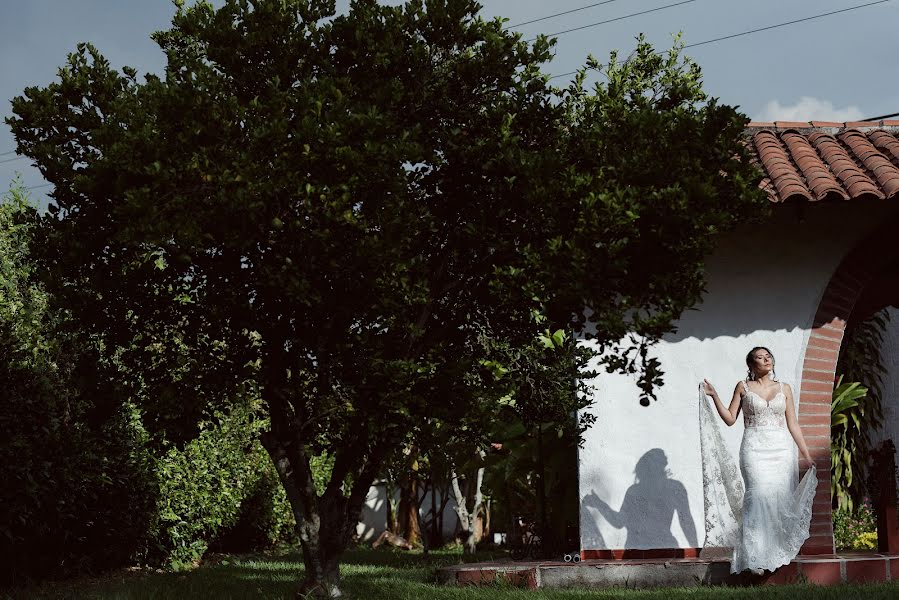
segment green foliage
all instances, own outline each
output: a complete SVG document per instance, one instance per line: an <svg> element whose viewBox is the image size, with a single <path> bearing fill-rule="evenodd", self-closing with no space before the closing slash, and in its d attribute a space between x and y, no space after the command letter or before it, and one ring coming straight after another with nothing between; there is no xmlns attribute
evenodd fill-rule
<svg viewBox="0 0 899 600"><path fill-rule="evenodd" d="M210 549L217 552L240 553L268 548L278 543L297 541L295 535L295 521L283 488L278 481L270 460L261 447L257 445L258 450L254 453L260 461L259 466L264 468L257 480L247 491L241 503L235 524L218 535L210 544Z"/></svg>
<svg viewBox="0 0 899 600"><path fill-rule="evenodd" d="M864 492L864 484L860 476L862 457L859 446L859 441L865 426L864 415L864 400L869 391L858 382L843 383L841 376L833 392L831 412L831 465L832 473L831 490L832 498L836 506L851 511L856 501L856 496Z"/></svg>
<svg viewBox="0 0 899 600"><path fill-rule="evenodd" d="M323 454L310 457L310 469L312 473L313 482L317 493L321 495L324 491L331 477L332 470L334 465L334 460L333 456Z"/></svg>
<svg viewBox="0 0 899 600"><path fill-rule="evenodd" d="M876 515L870 503L865 502L857 505L853 510L839 509L835 510L833 514L834 540L837 551L868 549L865 545L870 543L873 538L873 548L877 548Z"/></svg>
<svg viewBox="0 0 899 600"><path fill-rule="evenodd" d="M868 465L872 448L872 433L881 426L883 419L881 399L883 395L882 378L886 371L882 361L880 350L890 314L885 309L846 331L836 371L841 374L833 393L831 442L832 496L835 506L851 511L869 489L867 479Z"/></svg>
<svg viewBox="0 0 899 600"><path fill-rule="evenodd" d="M573 331L595 340L603 368L636 375L647 404L663 375L648 350L702 294L704 261L718 235L764 213L767 205L742 137L747 118L702 93L699 68L675 49L660 55L641 39L632 58L586 67L603 72L609 82L585 90L583 73L567 87L553 88L540 68L552 58L552 43L543 36L528 44L499 20L483 21L473 0L414 1L400 7L359 0L346 15L333 17L333 3L315 0L226 0L219 9L207 3L179 7L171 28L153 36L167 56L166 73L139 81L133 68L116 72L92 45L80 44L54 82L14 99L10 124L21 152L33 159L56 189L48 217L41 219L42 261L57 293L78 317L132 372L160 429L186 432L250 388L260 392L272 426L261 438L276 461L302 526L324 531L320 558L330 566L348 542L366 493L386 456L418 426L486 446L491 424L511 396L488 362L531 345L540 331ZM324 454L334 458L330 481L321 495L315 494L310 457ZM516 405L535 395L516 389Z"/></svg>
<svg viewBox="0 0 899 600"><path fill-rule="evenodd" d="M885 334L890 318L888 310L884 309L874 314L865 320L850 326L845 332L837 367L837 373L842 374L847 381L859 381L868 389L867 410L875 428L882 421L883 376L887 373L881 352Z"/></svg>
<svg viewBox="0 0 899 600"><path fill-rule="evenodd" d="M31 249L35 212L15 183L0 208L0 356L0 388L4 389L0 425L4 437L0 447L0 513L0 550L4 556L2 580L57 576L118 566L134 561L181 566L198 558L210 540L221 534L231 545L253 550L292 537L293 518L269 457L258 443L258 430L265 425L243 408L205 425L199 437L180 449L169 443L160 455L144 426L141 411L114 383L122 373L104 360L91 340L78 333L35 278ZM241 531L227 530L234 523Z"/></svg>
<svg viewBox="0 0 899 600"><path fill-rule="evenodd" d="M32 275L33 267L29 259L31 238L36 219L34 207L30 205L19 180L15 180L0 203L0 320L4 325L3 341L8 345L4 356L19 358L21 365L47 358L49 343L43 331L45 327L44 321L47 308L47 294Z"/></svg>
<svg viewBox="0 0 899 600"><path fill-rule="evenodd" d="M533 344L520 348L506 348L505 362L509 365L505 378L510 402L500 414L492 433L492 440L502 443L502 460L487 471L486 486L495 501L500 527L512 532L516 531L518 515L542 526L545 514L545 550L568 548L568 532L578 527L573 515L578 515L577 464L577 448L583 441L582 434L596 419L592 412L583 410L592 402L589 382L596 376L589 364L597 357L593 347L579 342L571 335L562 330L551 332L548 328Z"/></svg>
<svg viewBox="0 0 899 600"><path fill-rule="evenodd" d="M856 537L853 543L853 549L862 550L874 550L878 548L878 536L876 531L868 531L870 532L865 532Z"/></svg>
<svg viewBox="0 0 899 600"><path fill-rule="evenodd" d="M4 432L0 448L0 494L0 580L7 581L39 576L60 575L121 565L136 553L147 532L155 496L150 462L132 418L133 414L116 402L116 393L89 340L65 330L65 316L50 307L49 297L35 277L30 254L35 213L17 182L0 205L0 357L0 405L0 431Z"/></svg>
<svg viewBox="0 0 899 600"><path fill-rule="evenodd" d="M540 509L538 496L539 472L543 471L546 503L546 521L550 536L562 544L561 548L572 550L565 543L577 547L577 540L567 540L568 533L578 527L579 502L577 472L577 447L580 439L572 422L566 427L551 423L541 424L542 444L538 443L535 426L528 431L519 421L513 421L498 433L498 439L502 441L502 453L486 471L485 482L485 493L491 495L494 529L514 533L517 529L516 519L521 516L528 522L540 524Z"/></svg>
<svg viewBox="0 0 899 600"><path fill-rule="evenodd" d="M265 422L254 417L251 411L241 407L226 415L219 415L215 423L203 423L199 435L180 449L172 446L156 460L154 469L159 481L159 499L155 524L148 554L149 562L165 564L177 570L193 565L204 554L210 542L219 537L225 538L223 543L245 550L267 546L289 535L292 521L283 493L277 494L274 485L276 476L270 460L258 442L258 432L266 426Z"/></svg>

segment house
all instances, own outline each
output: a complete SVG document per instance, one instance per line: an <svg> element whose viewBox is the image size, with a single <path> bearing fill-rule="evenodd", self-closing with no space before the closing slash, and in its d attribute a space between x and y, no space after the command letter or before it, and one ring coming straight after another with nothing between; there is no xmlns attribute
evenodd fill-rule
<svg viewBox="0 0 899 600"><path fill-rule="evenodd" d="M776 206L770 221L760 226L746 226L727 236L707 262L707 292L701 304L685 314L671 333L654 350L666 374L656 402L645 408L638 403L639 392L632 377L602 373L594 382L594 403L587 409L598 416L579 453L580 527L582 558L692 557L704 543L704 515L698 417L698 382L707 377L727 402L736 382L746 376L745 355L754 346L768 346L775 356L777 378L792 385L798 402L799 423L818 466L819 484L813 507L811 534L801 554L829 554L834 552L830 491L830 405L836 365L845 329L883 307L899 306L899 120L849 123L815 122L750 123L746 135L767 177L762 184ZM899 441L899 312L895 311L883 351L889 371L884 388L885 427L882 436ZM743 429L741 418L732 428L719 423L731 452L737 457Z"/></svg>

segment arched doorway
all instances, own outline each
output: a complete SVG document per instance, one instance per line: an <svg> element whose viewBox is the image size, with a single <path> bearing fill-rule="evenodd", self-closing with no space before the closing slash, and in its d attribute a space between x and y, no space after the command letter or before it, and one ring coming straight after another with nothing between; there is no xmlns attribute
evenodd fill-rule
<svg viewBox="0 0 899 600"><path fill-rule="evenodd" d="M830 416L832 395L840 349L847 326L864 319L883 307L899 304L899 247L895 239L896 222L891 222L883 225L862 240L843 260L831 278L823 294L815 315L803 363L799 416L799 421L811 453L818 465L819 483L814 502L809 538L799 554L834 554L831 500Z"/></svg>

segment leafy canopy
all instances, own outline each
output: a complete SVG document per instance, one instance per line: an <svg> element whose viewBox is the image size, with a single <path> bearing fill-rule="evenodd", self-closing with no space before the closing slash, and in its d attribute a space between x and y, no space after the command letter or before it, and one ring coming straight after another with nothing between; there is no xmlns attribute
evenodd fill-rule
<svg viewBox="0 0 899 600"><path fill-rule="evenodd" d="M57 275L55 292L141 372L141 385L171 390L148 398L162 424L193 420L242 389L258 390L271 417L273 440L289 448L296 478L308 472L308 456L326 451L336 460L322 502L330 506L349 488L351 510L390 446L424 418L450 426L492 419L510 390L491 364L530 344L543 329L572 331L596 340L605 368L638 374L644 396L650 397L662 376L648 349L702 295L702 262L718 236L764 207L756 171L741 140L745 116L704 96L699 68L675 49L659 55L642 38L629 60L601 65L593 59L569 86L555 89L540 69L551 60L552 42L542 36L529 45L499 20L484 21L474 0L413 1L398 7L357 0L348 14L333 17L333 3L322 0L226 0L219 10L204 1L178 10L171 29L153 35L168 58L165 73L138 78L134 69L115 70L91 44L80 44L52 84L25 89L8 120L23 153L33 158L54 189L54 203L43 222L44 266ZM606 78L588 89L585 75L595 70ZM482 436L472 424L458 435ZM181 383L171 384L172 362Z"/></svg>

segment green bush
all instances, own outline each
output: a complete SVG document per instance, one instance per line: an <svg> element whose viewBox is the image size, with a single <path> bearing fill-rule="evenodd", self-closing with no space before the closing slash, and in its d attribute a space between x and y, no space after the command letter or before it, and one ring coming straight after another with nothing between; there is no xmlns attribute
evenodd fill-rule
<svg viewBox="0 0 899 600"><path fill-rule="evenodd" d="M269 458L257 440L259 431L266 426L266 422L253 418L251 406L238 406L227 415L218 415L217 423L206 422L199 435L182 449L171 447L156 462L155 470L159 479L159 502L148 559L152 562L177 570L195 564L214 540L246 550L268 546L288 536L292 530L292 518Z"/></svg>
<svg viewBox="0 0 899 600"><path fill-rule="evenodd" d="M145 536L153 513L155 478L130 413L120 403L115 387L92 352L90 342L65 329L62 313L50 308L48 295L33 275L34 268L28 256L35 213L18 190L12 189L0 205L0 387L0 482L0 573L0 581L9 582L101 569L122 564L130 560Z"/></svg>
<svg viewBox="0 0 899 600"><path fill-rule="evenodd" d="M0 555L4 556L2 578L8 580L91 571L124 564L134 555L146 534L154 508L155 480L149 459L126 413L122 410L102 415L96 414L96 398L87 398L72 390L63 396L58 379L51 369L5 361L0 368L0 387L4 390L0 424L4 439L0 449L0 518ZM6 359L11 355L0 348Z"/></svg>
<svg viewBox="0 0 899 600"><path fill-rule="evenodd" d="M872 532L865 532L856 537L853 543L853 549L862 550L872 550L878 548L878 537L876 531Z"/></svg>
<svg viewBox="0 0 899 600"><path fill-rule="evenodd" d="M868 478L871 453L873 449L872 434L880 428L883 422L882 399L884 394L882 377L887 372L880 352L885 332L889 325L889 312L884 309L846 330L843 340L836 371L840 374L838 384L833 391L831 441L831 480L832 498L840 509L851 511L870 490Z"/></svg>
<svg viewBox="0 0 899 600"><path fill-rule="evenodd" d="M267 465L241 505L237 521L232 527L226 530L209 546L217 552L238 553L271 547L279 542L296 542L295 521L283 488L278 479L270 460L267 456L262 456Z"/></svg>
<svg viewBox="0 0 899 600"><path fill-rule="evenodd" d="M15 189L0 206L0 358L0 433L0 557L0 582L7 583L96 571L136 562L181 567L196 561L215 538L229 534L247 550L291 538L294 521L270 460L256 438L265 422L253 418L251 406L245 406L204 424L198 436L180 447L150 440L139 409L119 384L123 376L105 359L95 340L86 338L62 311L51 306L51 298L33 275L29 246L35 212Z"/></svg>

